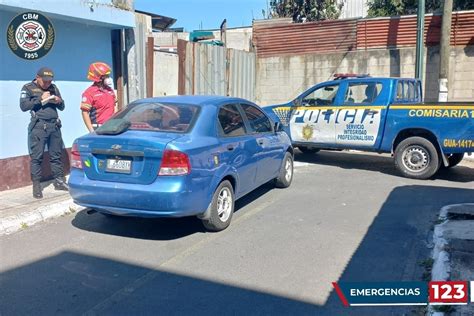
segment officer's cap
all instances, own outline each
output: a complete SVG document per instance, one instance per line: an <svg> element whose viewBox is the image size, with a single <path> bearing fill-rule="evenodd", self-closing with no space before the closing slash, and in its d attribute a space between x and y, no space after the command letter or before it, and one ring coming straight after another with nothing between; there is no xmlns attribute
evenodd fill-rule
<svg viewBox="0 0 474 316"><path fill-rule="evenodd" d="M54 75L53 71L51 68L45 67L43 67L39 69L37 73L37 76L41 77L44 80L50 81L53 79Z"/></svg>

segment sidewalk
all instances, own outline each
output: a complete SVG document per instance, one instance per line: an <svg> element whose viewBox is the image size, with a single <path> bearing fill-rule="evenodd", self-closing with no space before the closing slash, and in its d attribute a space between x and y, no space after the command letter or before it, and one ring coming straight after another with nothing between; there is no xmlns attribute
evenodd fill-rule
<svg viewBox="0 0 474 316"><path fill-rule="evenodd" d="M435 226L433 237L433 255L432 280L437 281L448 281L452 280L467 281L474 280L474 267L472 263L474 262L474 203L468 203L466 204L448 205L442 208L440 212L439 219L441 223ZM448 306L431 306L430 314L437 316L441 316L446 314L461 315L474 315L474 304L466 304L468 305Z"/></svg>
<svg viewBox="0 0 474 316"><path fill-rule="evenodd" d="M74 204L68 192L62 191L56 191L53 186L52 181L47 182L42 182L44 199L35 199L32 195L32 186L30 186L0 192L0 236L12 233L28 227L45 220L78 211L82 209L79 205Z"/></svg>

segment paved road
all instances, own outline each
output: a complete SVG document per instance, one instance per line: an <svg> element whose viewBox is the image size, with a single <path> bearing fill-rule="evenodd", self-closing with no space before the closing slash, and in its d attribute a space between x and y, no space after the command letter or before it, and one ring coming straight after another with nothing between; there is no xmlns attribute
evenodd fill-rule
<svg viewBox="0 0 474 316"><path fill-rule="evenodd" d="M288 189L274 189L267 184L238 202L235 217L229 229L220 233L206 233L197 219L148 220L142 219L108 218L98 214L84 211L38 225L0 239L0 315L98 314L102 315L171 314L256 314L398 315L411 312L411 308L344 308L332 288L332 281L374 281L421 280L423 271L418 263L429 256L430 230L440 208L447 204L474 202L474 167L472 163L441 172L435 180L421 181L406 179L398 176L390 158L384 156L335 152L324 152L314 155L299 155L293 185Z"/></svg>

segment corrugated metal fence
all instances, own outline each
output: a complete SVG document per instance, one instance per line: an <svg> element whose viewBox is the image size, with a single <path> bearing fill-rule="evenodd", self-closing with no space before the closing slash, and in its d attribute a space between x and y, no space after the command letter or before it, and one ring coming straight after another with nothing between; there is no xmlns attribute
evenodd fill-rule
<svg viewBox="0 0 474 316"><path fill-rule="evenodd" d="M179 67L178 94L186 94L227 95L244 98L250 100L255 100L255 65L256 59L254 53L242 51L204 44L194 43L178 40Z"/></svg>
<svg viewBox="0 0 474 316"><path fill-rule="evenodd" d="M266 57L334 51L346 51L355 49L357 32L357 20L352 19L350 20L336 20L316 22L301 23L267 26L264 24L254 24L253 37L258 57Z"/></svg>
<svg viewBox="0 0 474 316"><path fill-rule="evenodd" d="M266 57L336 51L347 51L378 48L411 47L416 46L416 16L402 16L385 18L340 20L304 23L300 24L266 25L264 23L254 24L254 42L258 57ZM465 11L463 12L454 12L452 18L451 45L456 46L474 45L474 11ZM429 14L425 18L425 45L430 46L438 45L440 40L441 16Z"/></svg>

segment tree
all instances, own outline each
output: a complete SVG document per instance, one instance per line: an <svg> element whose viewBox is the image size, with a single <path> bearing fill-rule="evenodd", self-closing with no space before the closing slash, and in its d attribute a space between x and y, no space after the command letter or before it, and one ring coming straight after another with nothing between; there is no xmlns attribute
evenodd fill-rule
<svg viewBox="0 0 474 316"><path fill-rule="evenodd" d="M418 0L368 0L368 17L393 16L416 14L418 6ZM425 0L426 4L426 13L440 13L442 9L442 2L445 0ZM462 10L470 10L474 9L474 1L470 0L454 0L453 10L457 11Z"/></svg>
<svg viewBox="0 0 474 316"><path fill-rule="evenodd" d="M270 0L270 6L268 16L270 18L290 17L297 23L315 21L339 18L344 2L336 0Z"/></svg>

